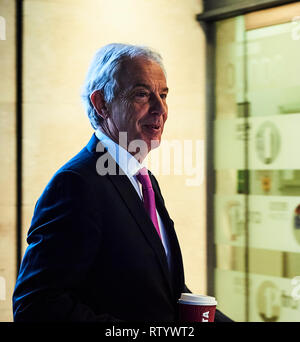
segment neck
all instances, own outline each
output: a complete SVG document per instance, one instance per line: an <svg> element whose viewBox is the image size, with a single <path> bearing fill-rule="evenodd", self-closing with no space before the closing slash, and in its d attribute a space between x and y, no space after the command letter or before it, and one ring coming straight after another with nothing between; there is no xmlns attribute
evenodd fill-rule
<svg viewBox="0 0 300 342"><path fill-rule="evenodd" d="M128 141L128 136L127 132L119 132L117 136L112 135L109 130L105 129L105 127L98 127L97 130L104 134L118 145L122 147L130 154L140 163L142 163L150 151L150 150L147 145L143 140L140 140Z"/></svg>

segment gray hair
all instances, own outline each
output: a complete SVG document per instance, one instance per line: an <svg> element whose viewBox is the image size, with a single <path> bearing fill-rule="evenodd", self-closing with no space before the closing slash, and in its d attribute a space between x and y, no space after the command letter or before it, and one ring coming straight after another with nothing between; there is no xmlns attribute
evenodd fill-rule
<svg viewBox="0 0 300 342"><path fill-rule="evenodd" d="M117 79L118 73L121 69L121 63L126 59L132 59L136 57L144 57L158 63L166 76L166 73L162 61L161 55L148 47L122 44L118 43L112 43L114 44L109 44L99 49L93 58L87 73L85 81L82 88L81 96L83 103L91 124L94 129L96 129L100 126L102 119L97 113L90 99L92 93L97 90L101 90L105 100L108 104L114 99L117 94L117 87L118 89Z"/></svg>

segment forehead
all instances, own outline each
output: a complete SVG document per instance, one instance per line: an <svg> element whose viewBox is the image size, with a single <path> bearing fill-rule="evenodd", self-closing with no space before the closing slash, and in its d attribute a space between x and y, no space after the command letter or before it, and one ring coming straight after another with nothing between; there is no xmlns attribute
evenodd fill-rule
<svg viewBox="0 0 300 342"><path fill-rule="evenodd" d="M120 87L124 89L125 88L133 87L137 84L146 84L152 87L166 87L166 80L165 75L161 67L157 62L147 59L144 57L135 57L137 58L125 60L122 62L121 69L118 76L118 82Z"/></svg>

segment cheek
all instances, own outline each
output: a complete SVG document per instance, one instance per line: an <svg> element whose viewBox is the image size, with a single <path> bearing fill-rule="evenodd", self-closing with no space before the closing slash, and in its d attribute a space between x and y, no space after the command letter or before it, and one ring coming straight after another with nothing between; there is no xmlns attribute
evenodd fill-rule
<svg viewBox="0 0 300 342"><path fill-rule="evenodd" d="M120 110L120 115L122 118L122 125L123 127L129 129L127 128L134 127L135 125L137 120L136 118L134 106L131 104L127 103L123 105L122 110L121 112Z"/></svg>
<svg viewBox="0 0 300 342"><path fill-rule="evenodd" d="M135 122L136 126L140 126L143 122L144 118L148 115L148 109L143 106L131 106L133 107L131 110L131 115L130 119L134 122Z"/></svg>
<svg viewBox="0 0 300 342"><path fill-rule="evenodd" d="M163 122L165 123L167 121L168 117L168 112L166 112L166 113L163 117Z"/></svg>

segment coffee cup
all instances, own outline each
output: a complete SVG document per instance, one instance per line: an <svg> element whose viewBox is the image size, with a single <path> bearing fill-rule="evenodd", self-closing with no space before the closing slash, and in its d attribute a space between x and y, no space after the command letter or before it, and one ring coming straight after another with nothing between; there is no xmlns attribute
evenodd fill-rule
<svg viewBox="0 0 300 342"><path fill-rule="evenodd" d="M214 322L215 313L217 302L214 297L189 293L182 293L180 299L178 300L179 308L179 321L184 322Z"/></svg>

